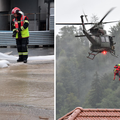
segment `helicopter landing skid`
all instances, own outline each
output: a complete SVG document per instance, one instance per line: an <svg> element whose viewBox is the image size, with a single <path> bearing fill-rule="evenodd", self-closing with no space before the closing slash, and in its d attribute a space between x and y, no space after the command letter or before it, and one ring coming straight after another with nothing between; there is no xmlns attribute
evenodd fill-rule
<svg viewBox="0 0 120 120"><path fill-rule="evenodd" d="M110 54L113 56L118 58L118 55L115 55L115 51L110 51Z"/></svg>
<svg viewBox="0 0 120 120"><path fill-rule="evenodd" d="M97 54L99 54L99 52L96 53L96 54L92 52L90 52L92 53L88 52L89 55L86 57L92 60L94 59ZM92 57L91 58L91 56L92 56Z"/></svg>

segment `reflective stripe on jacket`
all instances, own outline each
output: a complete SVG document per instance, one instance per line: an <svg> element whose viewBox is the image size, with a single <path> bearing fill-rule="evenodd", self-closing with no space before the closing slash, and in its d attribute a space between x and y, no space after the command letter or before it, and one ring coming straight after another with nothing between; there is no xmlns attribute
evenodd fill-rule
<svg viewBox="0 0 120 120"><path fill-rule="evenodd" d="M15 17L13 20L15 28L15 29L12 30L14 31L18 30L18 27L22 28L21 29L20 34L21 32L21 37L24 38L25 38L29 37L29 33L28 26L25 30L23 26L25 22L28 23L29 23L27 19L26 21L25 18L27 16L22 17L24 16L22 14L21 19L22 20L18 21L17 20ZM17 31L16 35L16 39L18 39L18 35L19 37L18 33L19 34ZM21 23L21 26L17 25L20 23Z"/></svg>

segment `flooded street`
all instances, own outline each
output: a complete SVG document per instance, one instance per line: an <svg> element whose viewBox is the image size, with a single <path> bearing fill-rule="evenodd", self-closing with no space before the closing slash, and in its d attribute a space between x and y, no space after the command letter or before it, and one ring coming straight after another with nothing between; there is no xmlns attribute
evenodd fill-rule
<svg viewBox="0 0 120 120"><path fill-rule="evenodd" d="M45 62L41 62L37 61L38 62L32 61L27 63L27 64L14 62L10 61L11 65L7 68L0 68L0 120L53 120L54 118L54 61ZM42 54L39 48L37 48L37 53L35 49L30 50L32 51L31 53L29 48L29 54L32 56L39 55L52 55L54 51L52 48L50 50L42 49ZM15 54L14 52L15 48L4 51L5 52L7 52L11 50ZM1 52L4 49L2 48Z"/></svg>

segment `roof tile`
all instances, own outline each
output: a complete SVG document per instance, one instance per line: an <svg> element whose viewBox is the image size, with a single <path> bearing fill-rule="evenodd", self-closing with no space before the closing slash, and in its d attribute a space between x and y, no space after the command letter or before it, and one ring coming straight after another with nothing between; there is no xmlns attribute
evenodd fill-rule
<svg viewBox="0 0 120 120"><path fill-rule="evenodd" d="M59 119L60 120L120 120L120 109L97 109L99 108L95 109L84 109L80 107L77 107L77 108L66 114L66 115Z"/></svg>

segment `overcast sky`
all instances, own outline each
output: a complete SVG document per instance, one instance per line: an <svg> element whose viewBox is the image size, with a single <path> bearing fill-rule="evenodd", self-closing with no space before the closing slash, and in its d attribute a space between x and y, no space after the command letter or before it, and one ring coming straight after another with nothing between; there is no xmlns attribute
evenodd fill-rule
<svg viewBox="0 0 120 120"><path fill-rule="evenodd" d="M68 22L72 22L76 23L81 22L80 15L84 14L83 13L83 10L88 16L88 21L91 22L90 20L91 20L92 15L97 15L97 16L99 19L100 20L108 11L109 10L113 7L117 7L104 19L104 22L110 21L114 21L118 20L119 22L120 18L120 1L118 0L56 0L55 9L55 16L56 20L55 18L56 23ZM108 24L104 26L105 29L109 29L111 25L112 26L116 24L117 23L110 23L112 24ZM59 28L62 27L57 25L56 28L56 35L59 31Z"/></svg>

